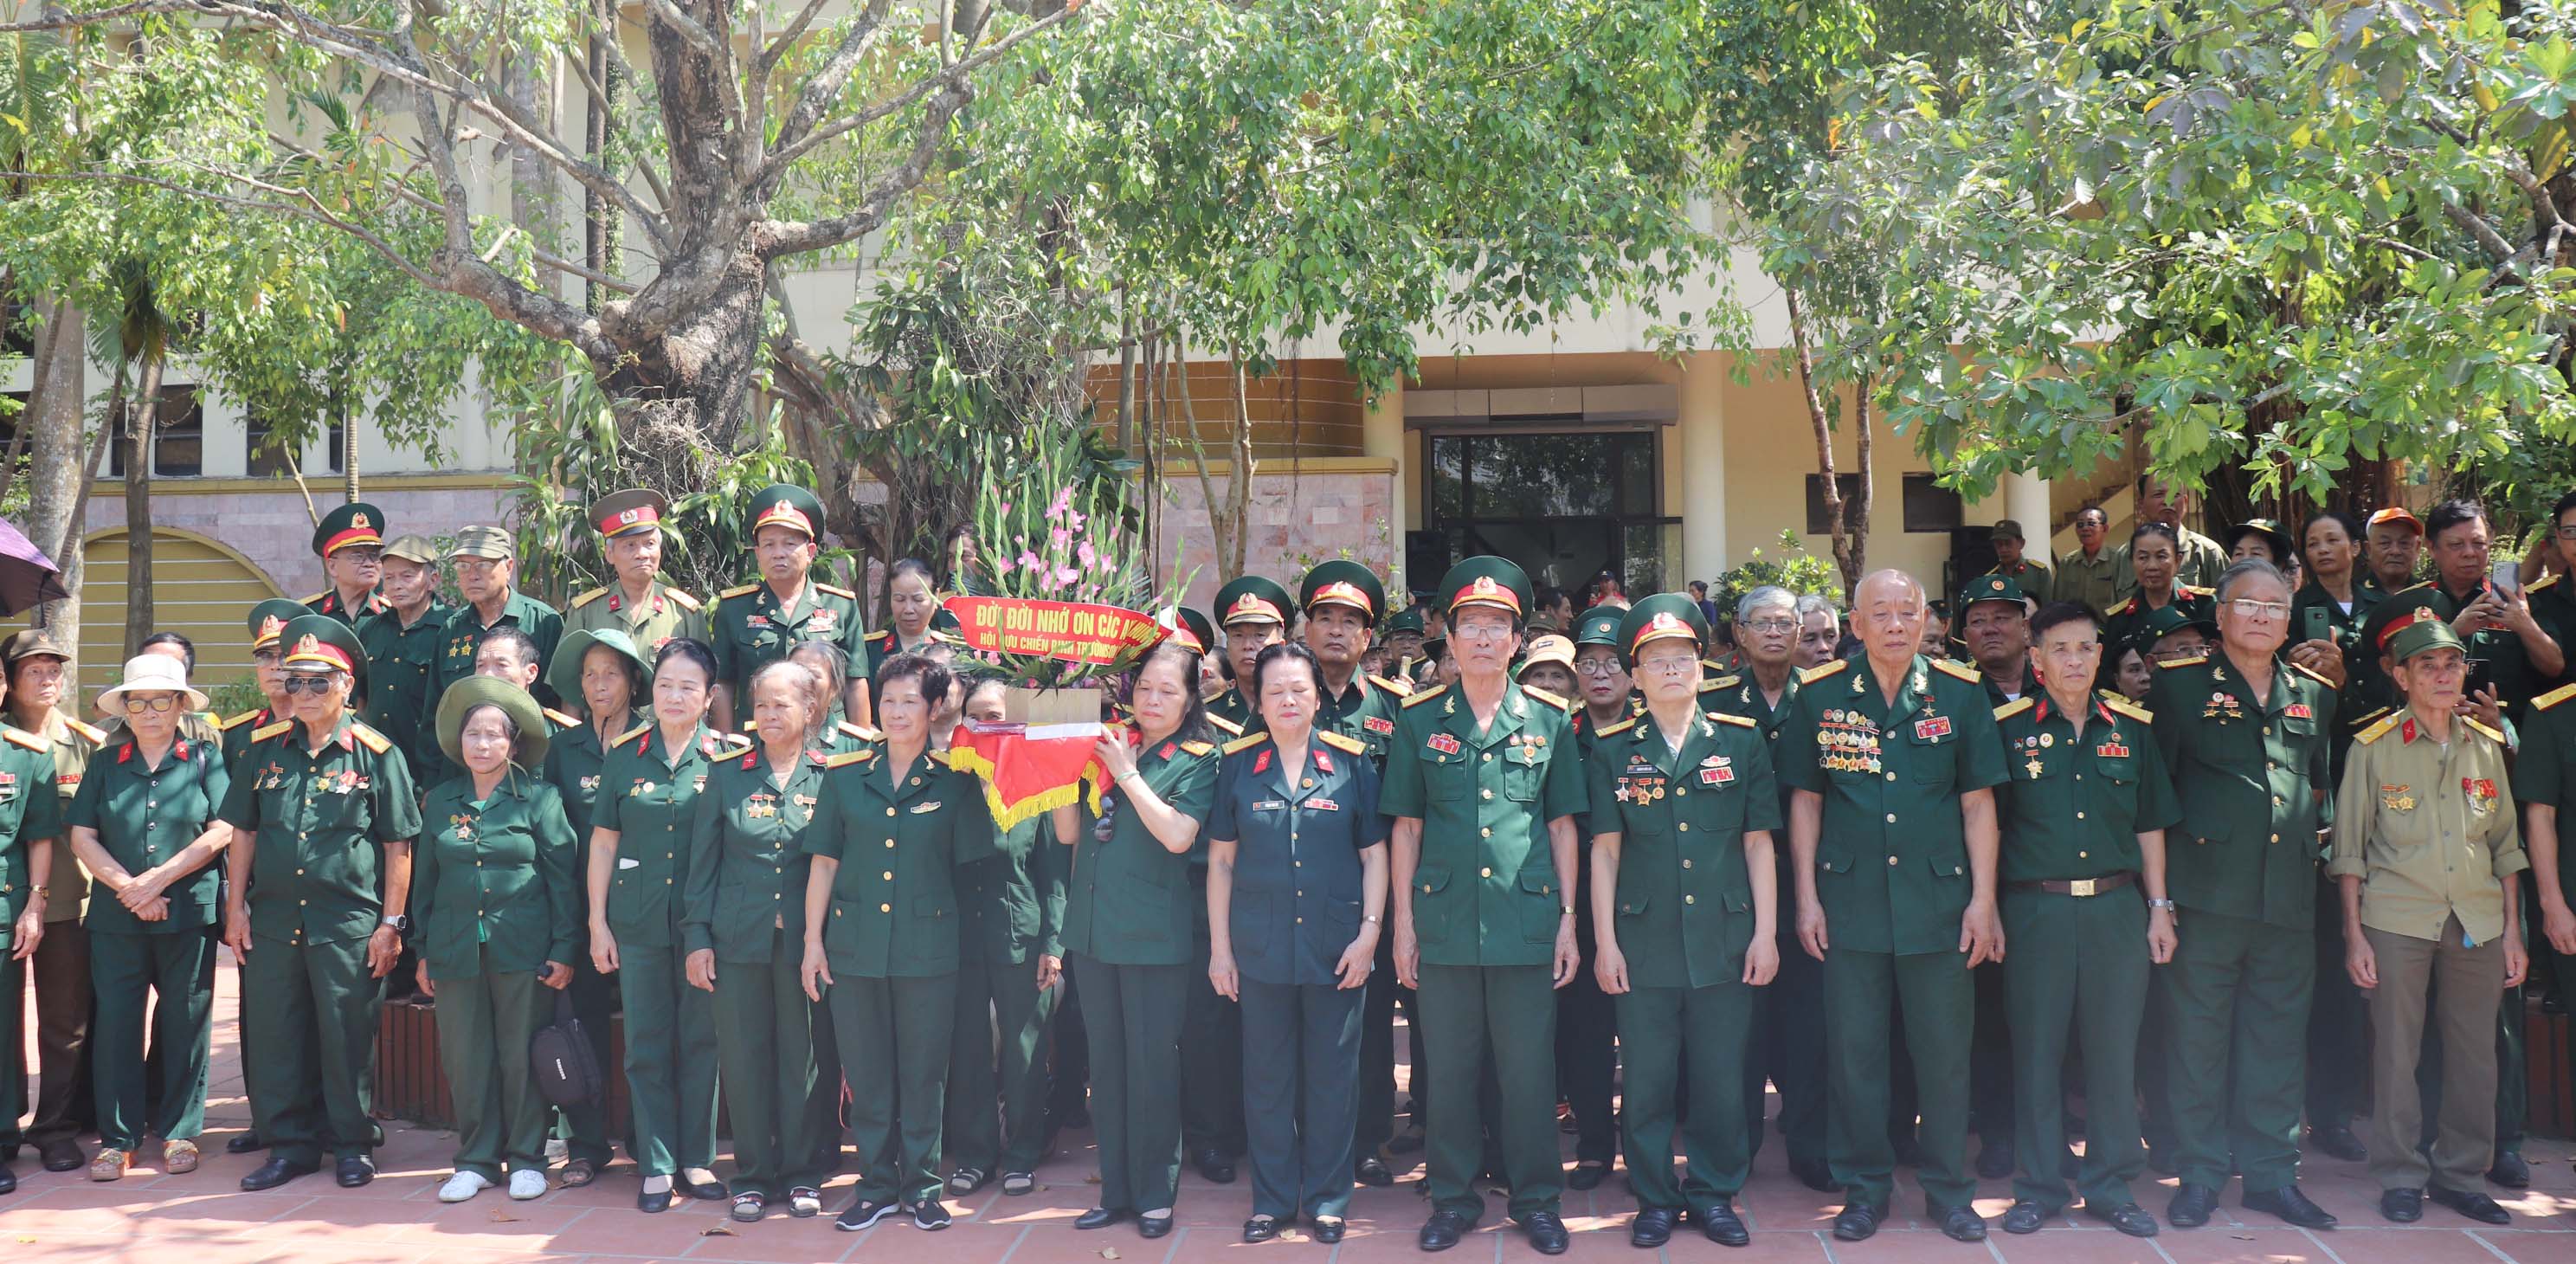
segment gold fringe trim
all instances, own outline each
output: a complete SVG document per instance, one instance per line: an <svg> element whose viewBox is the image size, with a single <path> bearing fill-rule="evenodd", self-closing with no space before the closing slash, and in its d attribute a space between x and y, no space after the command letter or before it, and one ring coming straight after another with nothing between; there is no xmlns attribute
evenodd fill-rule
<svg viewBox="0 0 2576 1264"><path fill-rule="evenodd" d="M1014 804L1005 804L996 783L998 768L978 751L968 746L952 746L947 755L951 766L976 773L997 828L1006 831L1022 823L1060 807L1084 802L1095 816L1101 814L1104 776L1096 762L1088 763L1076 783L1039 792Z"/></svg>

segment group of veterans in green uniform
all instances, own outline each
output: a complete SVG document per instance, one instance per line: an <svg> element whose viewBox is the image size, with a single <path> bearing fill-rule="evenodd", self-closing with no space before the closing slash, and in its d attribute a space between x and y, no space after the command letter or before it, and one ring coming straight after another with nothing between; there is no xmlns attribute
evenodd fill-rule
<svg viewBox="0 0 2576 1264"><path fill-rule="evenodd" d="M2556 561L2503 583L2477 506L2313 519L2301 540L2260 519L2216 542L2180 524L2180 493L2142 484L2140 525L2113 551L2091 509L2055 577L1998 523L1996 567L1956 594L1964 662L1939 651L1923 586L1893 570L1860 581L1839 658L1783 589L1746 593L1723 645L1702 602L1661 593L1539 628L1530 577L1504 558L1468 558L1402 611L1365 565L1329 560L1288 586L1251 574L1221 585L1211 613L1177 608L1113 701L1094 800L1009 816L945 746L956 720L1001 721L1001 681L975 677L924 563L887 568L892 626L869 634L859 595L815 576L825 510L802 488L771 486L751 501L753 581L704 602L660 580L667 503L629 490L590 507L609 582L556 610L517 589L512 535L468 526L443 550L361 503L333 509L314 534L329 590L248 612L261 708L208 717L183 638L147 647L95 701L108 731L67 715L62 649L39 629L10 637L0 754L1 1156L20 1148L23 971L76 933L96 1012L82 1051L101 1147L34 1135L47 1167L118 1180L157 1139L165 1171L197 1166L219 939L242 969L242 1041L259 1191L332 1167L342 1187L373 1180L375 1012L389 985L432 1004L457 1135L442 1201L592 1184L624 1149L646 1213L688 1197L812 1218L851 1145L861 1174L836 1227L948 1226L947 1198L1034 1192L1066 1077L1085 1080L1101 1175L1076 1229L1170 1234L1185 1164L1223 1184L1250 1167L1246 1240L1342 1240L1354 1186L1391 1184L1398 1152L1393 1015L1407 1013L1430 1252L1455 1247L1484 1219L1488 1187L1539 1253L1568 1250L1562 1191L1592 1189L1624 1157L1636 1247L1663 1247L1684 1224L1732 1247L1772 1083L1792 1174L1842 1198L1835 1238L1869 1239L1892 1213L1897 1168L1916 1165L1925 1218L1953 1240L1982 1240L1976 1181L2012 1177L2006 1232L2033 1233L2075 1208L2129 1236L2160 1231L2137 1193L2151 1166L2179 1179L2163 1221L2203 1226L2233 1176L2244 1206L2314 1230L2336 1222L2299 1190L2300 1138L2371 1165L2388 1219L2415 1221L2428 1200L2489 1224L2509 1219L2482 1186L2516 1183L2525 916L2560 953L2576 952L2558 806L2576 787L2576 687L2558 638L2575 625L2576 493L2553 520ZM551 1102L528 1050L543 1028L576 1023L605 1067L613 1015L630 1119L614 1137L603 1100ZM2363 1078L2372 1096L2366 1147L2310 1081ZM718 1105L730 1116L733 1174L718 1176ZM1560 1158L1559 1102L1581 1136L1572 1170ZM2081 1091L2084 1155L2069 1145L2069 1095Z"/></svg>

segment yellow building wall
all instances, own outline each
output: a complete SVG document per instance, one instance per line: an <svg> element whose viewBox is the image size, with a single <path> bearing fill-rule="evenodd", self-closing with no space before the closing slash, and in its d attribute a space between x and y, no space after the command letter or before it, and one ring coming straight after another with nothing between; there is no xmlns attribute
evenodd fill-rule
<svg viewBox="0 0 2576 1264"><path fill-rule="evenodd" d="M1830 561L1830 536L1805 533L1807 478L1817 472L1816 446L1801 387L1792 365L1784 377L1764 356L1746 365L1745 382L1724 385L1727 567L1748 561L1754 548L1776 556L1781 530L1795 530L1809 551ZM1897 435L1874 417L1872 514L1864 564L1870 569L1899 568L1936 587L1949 549L1946 533L1906 533L1903 522L1902 475L1929 471L1907 436ZM1858 471L1858 445L1855 431L1847 426L1835 433L1836 471L1847 475ZM1692 578L1710 578L1720 567L1692 557L1686 561ZM1972 523L1992 519L1967 505L1962 520ZM1733 353L1716 353L1730 370L1734 367ZM1846 395L1843 416L1850 417L1851 401Z"/></svg>

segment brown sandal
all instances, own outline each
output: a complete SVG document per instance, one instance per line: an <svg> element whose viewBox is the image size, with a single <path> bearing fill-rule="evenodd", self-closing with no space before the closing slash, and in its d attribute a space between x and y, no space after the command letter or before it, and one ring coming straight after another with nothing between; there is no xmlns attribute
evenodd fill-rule
<svg viewBox="0 0 2576 1264"><path fill-rule="evenodd" d="M593 1183L599 1175L596 1165L586 1158L576 1158L567 1162L561 1171L559 1179L560 1186L566 1188L579 1188Z"/></svg>

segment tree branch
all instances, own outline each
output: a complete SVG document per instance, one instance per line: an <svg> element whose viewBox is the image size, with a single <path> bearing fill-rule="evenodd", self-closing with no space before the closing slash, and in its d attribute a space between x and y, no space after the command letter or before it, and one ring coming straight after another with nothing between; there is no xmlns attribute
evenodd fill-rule
<svg viewBox="0 0 2576 1264"><path fill-rule="evenodd" d="M285 189L233 173L222 177L251 187L297 199L291 203L239 197L134 173L93 171L0 171L0 179L52 182L111 183L152 188L229 207L304 219L343 233L363 243L415 281L436 290L448 288L375 232L331 214L307 191Z"/></svg>
<svg viewBox="0 0 2576 1264"><path fill-rule="evenodd" d="M808 79L781 125L776 140L777 147L784 148L803 138L845 88L884 25L892 5L892 0L868 0L867 7L843 35L840 43L823 65Z"/></svg>
<svg viewBox="0 0 2576 1264"><path fill-rule="evenodd" d="M754 72L761 84L765 83L787 51L794 47L829 0L809 0L791 22L757 57L754 64Z"/></svg>
<svg viewBox="0 0 2576 1264"><path fill-rule="evenodd" d="M769 220L753 227L754 249L765 259L825 249L859 239L884 223L894 202L922 183L945 135L949 123L971 98L971 89L963 83L952 83L932 97L910 156L904 163L878 181L852 213L811 222Z"/></svg>
<svg viewBox="0 0 2576 1264"><path fill-rule="evenodd" d="M1067 20L1078 10L1067 8L1015 30L963 60L949 64L896 97L817 127L806 135L788 142L782 132L782 143L775 147L756 184L765 190L774 190L784 179L786 167L818 145L904 110L947 84L963 82L972 73L1010 51L1019 44Z"/></svg>

